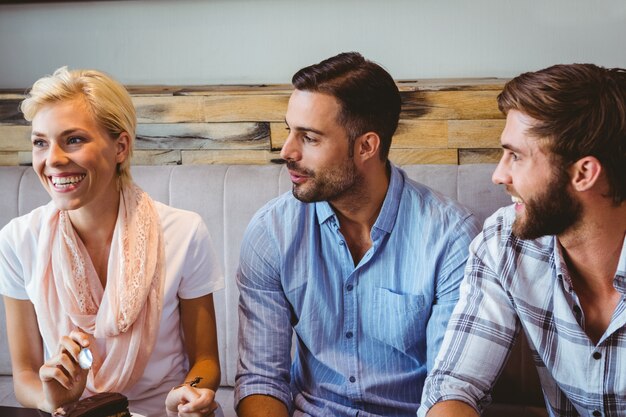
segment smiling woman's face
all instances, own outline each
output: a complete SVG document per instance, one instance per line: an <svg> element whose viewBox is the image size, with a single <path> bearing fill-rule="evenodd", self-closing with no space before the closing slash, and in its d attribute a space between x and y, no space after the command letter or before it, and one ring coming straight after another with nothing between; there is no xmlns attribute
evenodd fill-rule
<svg viewBox="0 0 626 417"><path fill-rule="evenodd" d="M73 210L92 205L101 208L106 207L107 202L117 201L118 192L116 166L127 158L128 144L124 134L117 138L111 138L97 122L87 104L80 98L75 99L48 104L42 107L33 118L31 138L33 167L43 185L59 209L66 210Z"/></svg>

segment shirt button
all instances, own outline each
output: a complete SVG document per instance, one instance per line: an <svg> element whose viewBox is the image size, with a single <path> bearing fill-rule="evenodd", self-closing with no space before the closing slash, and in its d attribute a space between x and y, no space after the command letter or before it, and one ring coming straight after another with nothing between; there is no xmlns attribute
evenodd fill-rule
<svg viewBox="0 0 626 417"><path fill-rule="evenodd" d="M346 243L342 240L340 240L339 243L339 245L344 246L345 244Z"/></svg>
<svg viewBox="0 0 626 417"><path fill-rule="evenodd" d="M598 410L594 410L592 413L593 416L595 417L599 417L603 414Z"/></svg>
<svg viewBox="0 0 626 417"><path fill-rule="evenodd" d="M347 291L352 291L354 287L353 286L352 284L348 284L346 287Z"/></svg>
<svg viewBox="0 0 626 417"><path fill-rule="evenodd" d="M600 352L596 351L597 352L594 352L592 356L594 359L599 360L602 356Z"/></svg>
<svg viewBox="0 0 626 417"><path fill-rule="evenodd" d="M346 334L346 338L350 339L351 338L353 337L353 333L349 331Z"/></svg>
<svg viewBox="0 0 626 417"><path fill-rule="evenodd" d="M353 376L350 376L349 379L350 382L354 383L356 380L357 379Z"/></svg>

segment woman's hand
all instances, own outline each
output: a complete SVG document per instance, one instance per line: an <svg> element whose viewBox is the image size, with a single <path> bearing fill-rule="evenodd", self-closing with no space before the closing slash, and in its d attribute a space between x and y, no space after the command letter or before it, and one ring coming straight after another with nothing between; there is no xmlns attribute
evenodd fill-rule
<svg viewBox="0 0 626 417"><path fill-rule="evenodd" d="M43 364L39 370L39 377L42 384L44 399L44 408L51 412L62 405L79 399L85 388L88 373L89 369L81 369L78 363L78 356L82 348L90 345L88 337L85 333L78 331L72 331L69 336L64 336L61 340L57 354L53 356Z"/></svg>
<svg viewBox="0 0 626 417"><path fill-rule="evenodd" d="M191 417L214 417L214 411L219 407L215 400L215 391L207 388L198 388L185 384L171 390L168 394L166 400L166 408L168 416Z"/></svg>

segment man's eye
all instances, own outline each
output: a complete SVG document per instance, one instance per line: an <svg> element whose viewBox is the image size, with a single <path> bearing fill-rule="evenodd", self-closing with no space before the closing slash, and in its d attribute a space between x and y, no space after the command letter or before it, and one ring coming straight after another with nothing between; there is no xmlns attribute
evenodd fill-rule
<svg viewBox="0 0 626 417"><path fill-rule="evenodd" d="M309 143L316 142L316 139L311 137L307 135L304 135L303 138L304 141Z"/></svg>
<svg viewBox="0 0 626 417"><path fill-rule="evenodd" d="M31 141L33 142L32 143L33 147L41 147L45 146L45 141L40 139L35 139Z"/></svg>
<svg viewBox="0 0 626 417"><path fill-rule="evenodd" d="M518 161L519 159L518 155L515 153L510 151L506 151L505 149L505 155L508 156L509 159L513 161Z"/></svg>

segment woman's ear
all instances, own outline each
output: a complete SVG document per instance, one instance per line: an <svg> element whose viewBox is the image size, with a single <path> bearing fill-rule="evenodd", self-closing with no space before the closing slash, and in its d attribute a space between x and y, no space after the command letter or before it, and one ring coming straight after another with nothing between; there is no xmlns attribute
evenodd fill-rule
<svg viewBox="0 0 626 417"><path fill-rule="evenodd" d="M587 191L596 185L602 172L602 166L598 159L592 156L587 156L580 159L573 164L571 168L572 175L571 176L572 180L571 181L573 188L577 191Z"/></svg>
<svg viewBox="0 0 626 417"><path fill-rule="evenodd" d="M122 163L129 157L130 147L130 135L126 132L122 132L118 137L116 141L117 152L116 153L116 163Z"/></svg>

